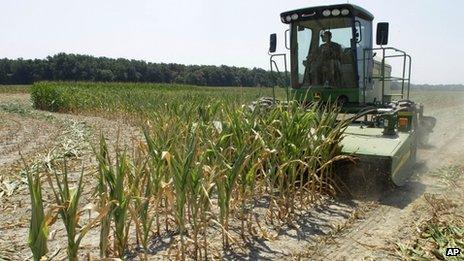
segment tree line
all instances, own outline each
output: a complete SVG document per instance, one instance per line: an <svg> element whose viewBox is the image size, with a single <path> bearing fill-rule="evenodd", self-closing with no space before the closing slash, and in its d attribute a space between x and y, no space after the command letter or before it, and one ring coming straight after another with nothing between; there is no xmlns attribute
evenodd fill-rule
<svg viewBox="0 0 464 261"><path fill-rule="evenodd" d="M204 86L271 86L282 85L288 81L284 75L259 68L252 69L228 66L186 65L171 63L154 63L137 60L131 60L120 58L116 59L104 57L97 57L85 55L60 53L43 59L0 59L0 84L30 84L37 81L88 81L111 82L143 82L188 84Z"/></svg>

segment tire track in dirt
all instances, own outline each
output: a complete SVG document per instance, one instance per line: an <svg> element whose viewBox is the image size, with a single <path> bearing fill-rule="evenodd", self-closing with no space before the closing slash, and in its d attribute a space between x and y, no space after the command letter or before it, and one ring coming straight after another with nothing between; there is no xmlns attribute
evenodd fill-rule
<svg viewBox="0 0 464 261"><path fill-rule="evenodd" d="M7 167L20 159L19 151L24 157L35 153L41 150L57 137L59 131L58 127L47 122L26 117L13 115L4 115L0 116L5 123L4 123L0 132L0 169Z"/></svg>
<svg viewBox="0 0 464 261"><path fill-rule="evenodd" d="M28 94L0 94L0 169L4 169L20 159L19 151L23 156L27 156L36 152L52 140L57 132L57 127L41 119L37 119L33 117L28 113L31 107Z"/></svg>
<svg viewBox="0 0 464 261"><path fill-rule="evenodd" d="M15 144L14 140L20 138L20 137L15 136L19 134L21 137L22 132L21 132L23 128L21 122L10 118L7 114L7 116L0 116L1 121L0 130L0 164L1 166L5 160L6 162L6 156L14 145Z"/></svg>

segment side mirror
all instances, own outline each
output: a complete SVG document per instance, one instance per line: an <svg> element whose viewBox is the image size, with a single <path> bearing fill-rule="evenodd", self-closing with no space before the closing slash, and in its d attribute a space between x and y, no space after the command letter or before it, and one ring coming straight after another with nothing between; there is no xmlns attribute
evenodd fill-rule
<svg viewBox="0 0 464 261"><path fill-rule="evenodd" d="M387 45L388 43L389 24L385 22L381 22L377 24L377 26L376 41L377 45Z"/></svg>
<svg viewBox="0 0 464 261"><path fill-rule="evenodd" d="M274 53L276 51L277 37L275 33L274 33L270 35L270 42L269 53Z"/></svg>

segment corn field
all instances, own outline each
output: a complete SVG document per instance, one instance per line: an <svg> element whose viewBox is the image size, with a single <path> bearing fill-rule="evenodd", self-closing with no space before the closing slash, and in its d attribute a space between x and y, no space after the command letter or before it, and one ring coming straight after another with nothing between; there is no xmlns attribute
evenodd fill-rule
<svg viewBox="0 0 464 261"><path fill-rule="evenodd" d="M244 247L244 241L256 238L272 239L272 233L264 227L278 228L293 222L301 211L310 207L325 195L334 195L338 190L338 183L334 171L334 162L348 159L341 152L340 141L348 122L337 120L337 108L329 106L308 108L291 101L287 103L270 107L262 106L248 106L250 101L270 93L270 89L223 88L218 89L182 86L168 86L141 84L43 83L33 85L31 95L35 108L63 112L125 115L136 119L143 135L133 148L120 147L117 140L107 140L103 132L92 146L96 172L81 170L75 182L68 179L69 170L65 158L56 159L56 168L28 168L27 175L31 194L32 212L29 242L36 261L47 255L46 237L54 215L62 221L67 230L69 260L77 260L80 242L90 229L99 230L99 256L126 258L133 254L145 260L158 253L152 245L158 238L171 237L167 255L176 259L207 259L220 257L220 253ZM43 183L53 190L53 204L43 205L42 199ZM97 214L84 219L84 204L93 203ZM82 190L93 190L92 202L81 202ZM82 176L90 177L95 182L82 182Z"/></svg>
<svg viewBox="0 0 464 261"><path fill-rule="evenodd" d="M139 116L147 117L150 112L156 112L161 113L166 110L192 109L219 101L223 101L229 106L239 106L263 96L272 96L273 88L231 87L206 87L172 84L118 83L65 82L38 82L31 87L31 98L35 108L48 111L82 113L82 112L104 114L114 114L129 113L132 117ZM275 90L281 99L285 93L281 87Z"/></svg>

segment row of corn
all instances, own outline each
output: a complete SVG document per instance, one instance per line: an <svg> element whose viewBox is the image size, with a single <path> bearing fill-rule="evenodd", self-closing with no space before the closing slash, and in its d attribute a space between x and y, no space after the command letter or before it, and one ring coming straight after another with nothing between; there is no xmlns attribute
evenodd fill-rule
<svg viewBox="0 0 464 261"><path fill-rule="evenodd" d="M144 116L150 112L159 112L165 110L165 102L174 108L185 103L187 101L192 105L202 105L212 103L219 100L226 102L228 104L234 103L239 104L247 103L263 96L270 96L274 93L272 88L229 87L210 87L190 86L174 84L119 83L72 82L36 82L30 89L31 99L36 109L61 112L72 112L76 113L83 112L89 113L98 112L99 115L104 114L113 114L130 113L132 117L136 114ZM276 91L277 95L283 96L284 90L279 87Z"/></svg>

